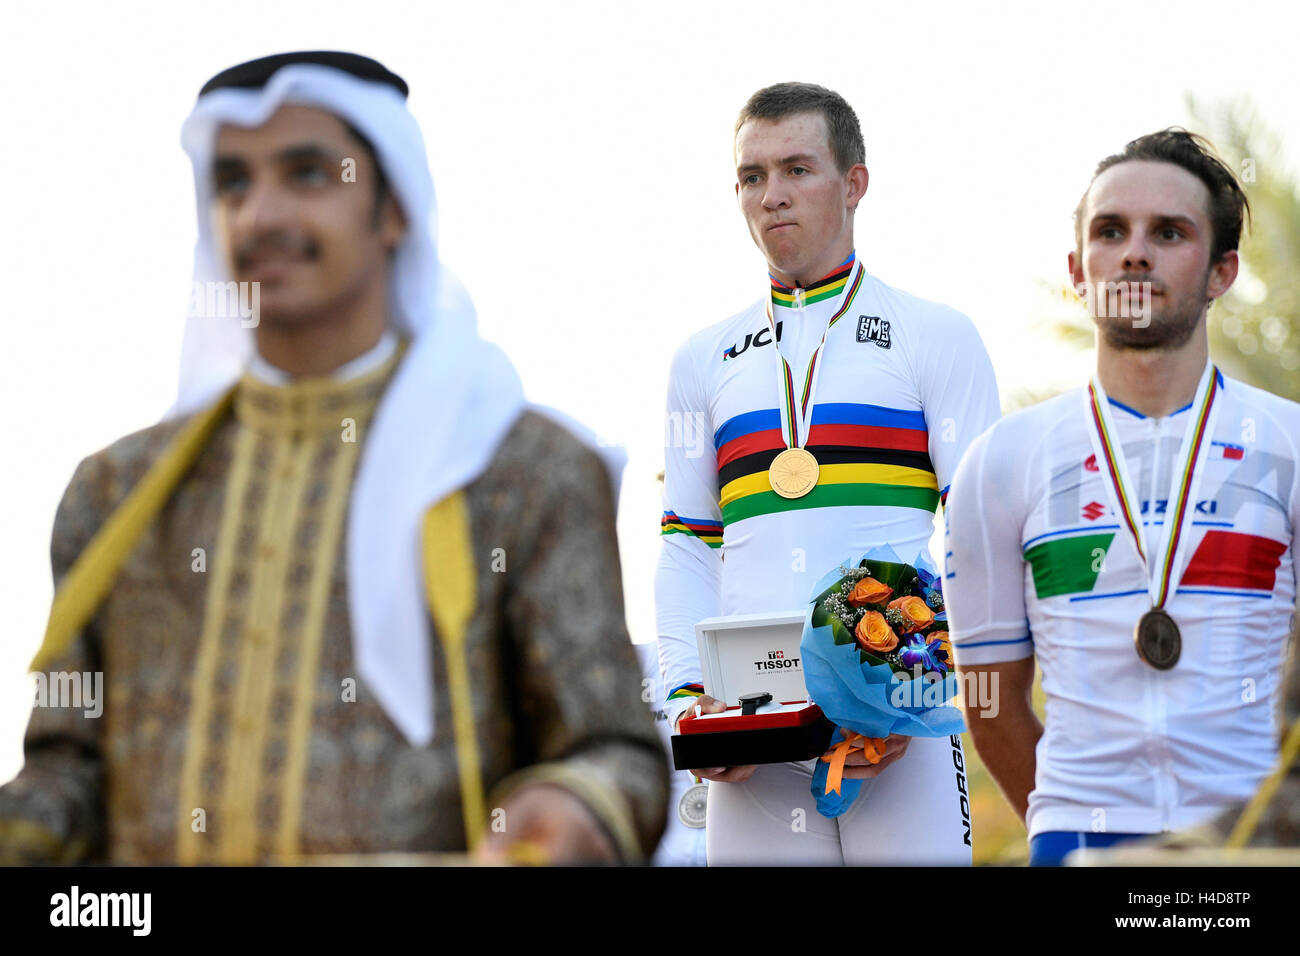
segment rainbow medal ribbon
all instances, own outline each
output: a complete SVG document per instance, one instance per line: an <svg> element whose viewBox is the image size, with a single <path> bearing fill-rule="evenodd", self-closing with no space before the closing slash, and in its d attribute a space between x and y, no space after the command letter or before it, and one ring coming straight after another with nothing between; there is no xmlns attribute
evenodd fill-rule
<svg viewBox="0 0 1300 956"><path fill-rule="evenodd" d="M820 342L810 359L804 377L802 390L797 399L792 368L781 352L769 296L766 315L773 333L774 350L781 365L781 414L783 426L783 438L787 447L774 458L768 470L769 483L776 493L786 499L801 498L811 492L818 482L819 465L814 455L805 448L810 430L811 411L815 406L813 399L821 368L820 360L830 329L849 309L861 284L865 271L860 262L855 262L854 278L841 293L842 303L829 320ZM803 290L796 289L796 302L801 299Z"/></svg>
<svg viewBox="0 0 1300 956"><path fill-rule="evenodd" d="M1112 507L1130 536L1145 574L1151 607L1138 621L1133 635L1138 656L1154 669L1167 670L1175 666L1181 653L1182 639L1178 626L1164 609L1170 599L1175 572L1182 569L1188 536L1184 532L1204 467L1197 467L1204 463L1219 384L1219 370L1210 362L1203 373L1192 405L1193 413L1184 434L1176 462L1181 463L1173 471L1162 533L1158 538L1159 550L1147 552L1139 510L1133 497L1136 492L1109 409L1109 403L1099 379L1094 375L1084 395L1090 437L1099 466L1103 465Z"/></svg>

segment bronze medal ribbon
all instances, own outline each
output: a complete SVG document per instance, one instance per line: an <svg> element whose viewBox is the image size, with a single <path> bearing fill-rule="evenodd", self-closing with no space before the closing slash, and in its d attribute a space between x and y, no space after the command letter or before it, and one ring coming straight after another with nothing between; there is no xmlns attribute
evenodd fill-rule
<svg viewBox="0 0 1300 956"><path fill-rule="evenodd" d="M1139 558L1147 574L1147 587L1154 609L1162 609L1169 599L1179 547L1181 543L1198 460L1201 455L1218 391L1219 370L1210 363L1202 376L1193 405L1196 410L1184 440L1185 455L1181 469L1175 471L1175 482L1166 513L1166 546L1158 562L1158 576L1154 584L1151 579L1152 563L1144 546L1139 510L1134 507L1133 488L1121 447L1106 407L1107 399L1099 379L1095 376L1088 386L1086 398L1092 437L1099 465L1103 464L1116 509L1132 539Z"/></svg>

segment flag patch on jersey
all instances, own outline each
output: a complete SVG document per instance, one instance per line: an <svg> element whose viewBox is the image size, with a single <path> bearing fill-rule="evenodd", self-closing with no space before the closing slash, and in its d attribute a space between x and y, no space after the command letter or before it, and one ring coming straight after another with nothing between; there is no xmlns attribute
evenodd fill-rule
<svg viewBox="0 0 1300 956"><path fill-rule="evenodd" d="M1211 443L1210 458L1213 460L1244 460L1245 447L1229 443L1215 441Z"/></svg>
<svg viewBox="0 0 1300 956"><path fill-rule="evenodd" d="M1039 600L1062 595L1091 591L1094 587L1109 548L1115 537L1114 532L1052 538L1035 545L1025 551L1024 560L1031 565L1036 593Z"/></svg>
<svg viewBox="0 0 1300 956"><path fill-rule="evenodd" d="M693 535L712 548L719 548L722 544L723 527L721 522L693 518L683 519L671 511L665 511L661 521L661 536L676 533Z"/></svg>
<svg viewBox="0 0 1300 956"><path fill-rule="evenodd" d="M786 448L779 409L768 409L745 413L726 421L715 434L723 525L761 515L799 509L846 506L890 506L915 508L933 513L940 500L937 479L928 452L928 433L923 412L852 403L818 403L814 408L806 449L816 457L819 466L818 485L803 498L784 499L771 489L767 470L777 455Z"/></svg>
<svg viewBox="0 0 1300 956"><path fill-rule="evenodd" d="M1208 530L1193 555L1179 584L1180 588L1194 586L1265 591L1271 592L1275 585L1277 568L1288 545L1265 537L1242 533L1217 530Z"/></svg>

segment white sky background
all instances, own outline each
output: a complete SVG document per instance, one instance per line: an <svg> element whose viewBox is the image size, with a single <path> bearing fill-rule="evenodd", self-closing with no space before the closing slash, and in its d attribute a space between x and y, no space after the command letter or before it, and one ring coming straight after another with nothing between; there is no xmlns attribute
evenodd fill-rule
<svg viewBox="0 0 1300 956"><path fill-rule="evenodd" d="M1051 308L1039 281L1061 282L1072 237L1070 214L1097 161L1137 135L1187 121L1182 98L1250 94L1295 161L1300 160L1296 7L1281 3L910 4L858 2L535 3L227 2L7 5L0 49L0 190L4 212L0 257L7 318L0 364L6 460L0 476L5 513L0 563L4 629L0 650L0 781L16 771L30 698L20 674L39 644L50 602L49 533L55 507L79 459L122 435L155 422L172 399L196 226L191 169L179 145L179 129L202 83L222 68L264 54L301 49L347 49L373 56L409 81L437 186L442 250L477 302L481 331L510 352L533 399L562 407L630 451L619 522L629 626L635 640L653 640L652 576L658 548L661 413L670 354L688 334L737 312L763 292L765 269L734 202L731 130L737 110L754 89L792 78L836 88L855 106L864 127L872 182L858 214L857 249L868 268L893 286L958 307L974 319L991 353L1004 399L1019 388L1079 384L1089 363L1029 328Z"/></svg>

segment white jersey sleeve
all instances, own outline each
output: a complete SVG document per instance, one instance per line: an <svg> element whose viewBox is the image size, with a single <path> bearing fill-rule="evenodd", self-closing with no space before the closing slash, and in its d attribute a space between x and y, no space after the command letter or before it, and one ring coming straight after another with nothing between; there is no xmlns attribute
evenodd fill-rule
<svg viewBox="0 0 1300 956"><path fill-rule="evenodd" d="M1294 594L1300 596L1300 408L1294 403L1285 403L1280 405L1275 413L1267 416L1269 426L1276 429L1276 436L1289 454L1290 461L1294 462L1288 516L1291 528L1290 552L1295 585ZM1300 611L1293 619L1293 629L1300 621ZM1260 390L1259 394L1272 398L1271 394Z"/></svg>
<svg viewBox="0 0 1300 956"><path fill-rule="evenodd" d="M929 453L939 488L941 502L945 501L963 452L983 432L1000 417L1000 403L994 371L984 344L973 322L964 314L942 306L936 317L935 328L916 352L917 378L928 431Z"/></svg>
<svg viewBox="0 0 1300 956"><path fill-rule="evenodd" d="M1291 544L1292 567L1296 584L1295 593L1300 596L1300 473L1294 478L1291 506L1292 539ZM1300 614L1292 619L1300 627ZM1300 429L1292 433L1293 439L1300 434ZM1295 460L1300 463L1300 451Z"/></svg>
<svg viewBox="0 0 1300 956"><path fill-rule="evenodd" d="M663 672L667 698L664 710L671 726L698 694L702 678L695 635L696 622L718 615L720 602L722 525L712 420L707 399L696 369L688 341L676 352L670 371L664 435L665 466L661 550L655 576L655 599L660 665Z"/></svg>
<svg viewBox="0 0 1300 956"><path fill-rule="evenodd" d="M945 511L947 555L943 587L955 657L959 665L976 665L1014 661L1034 655L1025 602L1025 569L1021 546L1026 504L1026 473L1016 452L997 440L1007 432L1007 419L984 432L968 449L953 480Z"/></svg>

